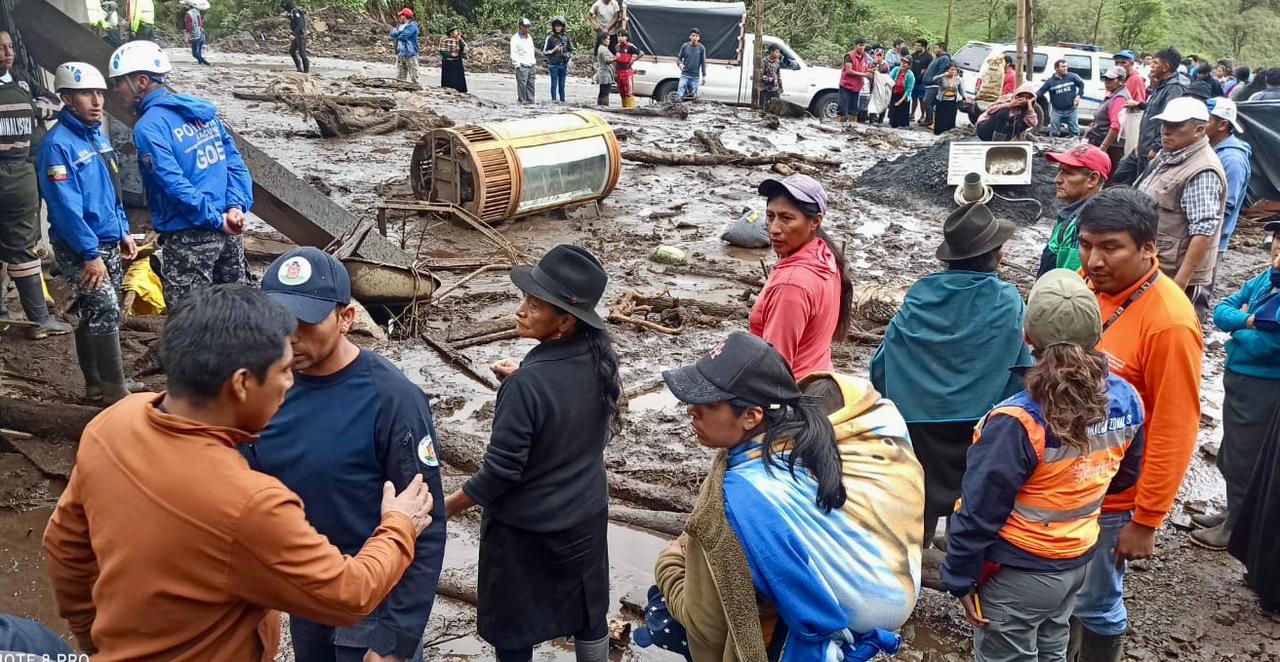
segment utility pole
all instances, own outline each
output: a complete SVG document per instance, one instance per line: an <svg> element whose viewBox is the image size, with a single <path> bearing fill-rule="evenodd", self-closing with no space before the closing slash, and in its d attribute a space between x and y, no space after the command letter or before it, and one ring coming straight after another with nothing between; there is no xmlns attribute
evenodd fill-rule
<svg viewBox="0 0 1280 662"><path fill-rule="evenodd" d="M953 21L954 0L948 0L947 11L947 18L943 41L945 43L950 47L951 43L951 32Z"/></svg>
<svg viewBox="0 0 1280 662"><path fill-rule="evenodd" d="M753 106L759 106L760 97L762 88L762 61L764 56L763 39L764 14L765 10L764 0L755 0L755 13L754 40L754 55L752 71L752 85L751 102Z"/></svg>
<svg viewBox="0 0 1280 662"><path fill-rule="evenodd" d="M1025 9L1026 25L1024 32L1026 40L1025 80L1032 79L1034 71L1034 55L1035 33L1034 6L1034 0L1023 0L1026 5Z"/></svg>
<svg viewBox="0 0 1280 662"><path fill-rule="evenodd" d="M1028 0L1017 0L1017 29L1015 62L1016 80L1020 83L1026 79L1024 78L1027 48L1027 36L1026 32L1027 24L1027 4Z"/></svg>

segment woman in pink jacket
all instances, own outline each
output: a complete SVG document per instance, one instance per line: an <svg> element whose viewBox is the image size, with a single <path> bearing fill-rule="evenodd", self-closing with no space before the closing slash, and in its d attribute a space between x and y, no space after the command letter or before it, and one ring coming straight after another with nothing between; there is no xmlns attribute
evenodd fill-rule
<svg viewBox="0 0 1280 662"><path fill-rule="evenodd" d="M849 331L852 289L844 258L822 227L828 203L827 195L819 182L806 175L796 174L781 180L769 179L760 184L758 192L767 199L767 221L772 247L779 259L750 314L750 332L771 344L787 362L797 380L815 372L833 372L831 343L844 340Z"/></svg>

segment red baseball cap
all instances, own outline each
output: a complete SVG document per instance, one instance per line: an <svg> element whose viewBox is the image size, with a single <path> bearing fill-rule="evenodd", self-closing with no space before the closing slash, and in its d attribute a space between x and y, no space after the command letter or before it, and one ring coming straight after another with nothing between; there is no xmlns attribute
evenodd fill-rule
<svg viewBox="0 0 1280 662"><path fill-rule="evenodd" d="M1083 143L1061 152L1050 152L1045 155L1046 160L1068 166L1085 168L1097 172L1105 179L1109 179L1111 172L1111 161L1109 156L1098 147Z"/></svg>
<svg viewBox="0 0 1280 662"><path fill-rule="evenodd" d="M414 13L412 9L407 7L400 10L399 13L400 16L413 17Z"/></svg>

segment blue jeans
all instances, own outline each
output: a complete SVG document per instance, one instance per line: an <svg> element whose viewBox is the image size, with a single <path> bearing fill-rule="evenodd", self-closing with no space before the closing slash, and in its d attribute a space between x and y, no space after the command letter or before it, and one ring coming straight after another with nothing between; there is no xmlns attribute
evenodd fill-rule
<svg viewBox="0 0 1280 662"><path fill-rule="evenodd" d="M1081 133L1078 120L1078 109L1073 108L1069 110L1050 109L1049 135L1053 137L1061 136L1059 129L1061 125L1066 124L1068 136L1079 137Z"/></svg>
<svg viewBox="0 0 1280 662"><path fill-rule="evenodd" d="M1123 634L1128 630L1127 610L1123 600L1123 581L1127 568L1127 562L1117 569L1114 550L1120 531L1132 520L1132 512L1103 512L1100 518L1100 533L1095 553L1087 568L1083 587L1076 596L1074 614L1089 631L1102 636L1113 636Z"/></svg>
<svg viewBox="0 0 1280 662"><path fill-rule="evenodd" d="M548 70L551 83L551 88L550 95L553 102L556 101L565 102L565 87L568 70L568 65L549 65Z"/></svg>
<svg viewBox="0 0 1280 662"><path fill-rule="evenodd" d="M290 633L296 662L361 662L369 648L367 644L357 644L350 640L361 637L352 637L349 633L361 629L363 623L352 628L335 628L318 624L298 617L290 616ZM422 662L424 653L421 643L409 662Z"/></svg>
<svg viewBox="0 0 1280 662"><path fill-rule="evenodd" d="M686 98L686 94L695 98L699 96L700 78L696 76L681 75L678 86L677 97L682 100Z"/></svg>
<svg viewBox="0 0 1280 662"><path fill-rule="evenodd" d="M859 114L859 100L860 94L840 87L839 94L838 116L843 121L852 116L857 118Z"/></svg>
<svg viewBox="0 0 1280 662"><path fill-rule="evenodd" d="M191 39L190 44L191 52L194 59L200 64L207 64L207 62L203 56L203 50L206 39L202 37L198 39Z"/></svg>

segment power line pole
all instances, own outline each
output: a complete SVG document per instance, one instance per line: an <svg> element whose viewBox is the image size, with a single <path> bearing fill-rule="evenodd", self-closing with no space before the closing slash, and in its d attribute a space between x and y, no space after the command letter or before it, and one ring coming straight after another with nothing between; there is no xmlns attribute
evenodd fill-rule
<svg viewBox="0 0 1280 662"><path fill-rule="evenodd" d="M1025 12L1026 20L1026 26L1024 31L1026 40L1026 61L1025 66L1026 80L1031 80L1034 72L1034 55L1035 33L1034 4L1034 0L1024 0L1026 4Z"/></svg>
<svg viewBox="0 0 1280 662"><path fill-rule="evenodd" d="M753 61L751 102L753 106L758 106L762 87L762 63L764 51L763 46L763 32L765 7L764 0L755 0L754 56Z"/></svg>
<svg viewBox="0 0 1280 662"><path fill-rule="evenodd" d="M1026 79L1024 78L1027 48L1027 36L1026 32L1027 22L1027 4L1028 0L1017 0L1017 29L1015 62L1016 80L1020 83Z"/></svg>
<svg viewBox="0 0 1280 662"><path fill-rule="evenodd" d="M953 21L954 0L948 0L947 11L947 18L943 41L945 43L950 47L951 43L951 32Z"/></svg>

